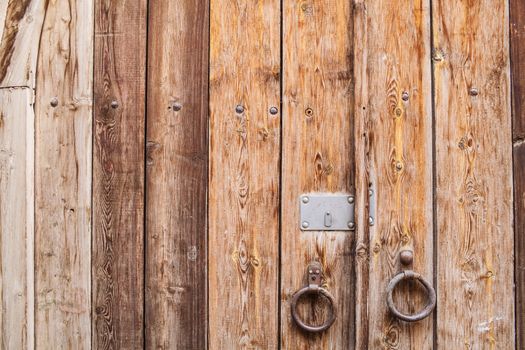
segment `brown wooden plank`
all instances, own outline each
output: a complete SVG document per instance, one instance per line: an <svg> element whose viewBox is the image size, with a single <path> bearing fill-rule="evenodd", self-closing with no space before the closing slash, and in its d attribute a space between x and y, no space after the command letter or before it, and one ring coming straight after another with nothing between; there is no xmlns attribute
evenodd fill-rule
<svg viewBox="0 0 525 350"><path fill-rule="evenodd" d="M34 235L34 131L33 90L28 88L2 89L0 91L0 280L0 343L2 349L34 349L34 343L34 262L33 257Z"/></svg>
<svg viewBox="0 0 525 350"><path fill-rule="evenodd" d="M147 232L146 261L146 349L205 349L207 336L206 317L207 308L206 285L206 204L208 160L207 126L208 118L208 42L209 28L208 1L172 0L149 1L148 86L147 151L147 175L146 228Z"/></svg>
<svg viewBox="0 0 525 350"><path fill-rule="evenodd" d="M514 195L515 217L514 221L516 245L515 273L516 287L516 322L517 340L516 349L525 349L525 142L525 42L525 2L517 0L510 0L510 34L512 93L514 171Z"/></svg>
<svg viewBox="0 0 525 350"><path fill-rule="evenodd" d="M35 263L36 325L35 344L42 349L91 349L91 243L92 126L93 32L93 0L58 0L46 2L46 12L39 53L36 102L35 207Z"/></svg>
<svg viewBox="0 0 525 350"><path fill-rule="evenodd" d="M354 4L354 44L353 49L354 71L354 106L355 178L355 217L356 223L355 254L355 349L369 349L369 324L368 317L369 289L370 227L368 223L370 209L368 192L370 180L369 154L370 150L368 126L368 101L369 97L367 73L368 51L368 18L366 0L356 0Z"/></svg>
<svg viewBox="0 0 525 350"><path fill-rule="evenodd" d="M210 125L209 260L209 349L274 349L278 348L279 190L280 116L268 113L272 106L279 108L280 102L280 0L270 0L238 3L226 0L211 0Z"/></svg>
<svg viewBox="0 0 525 350"><path fill-rule="evenodd" d="M405 1L401 12L398 4L387 0L363 3L356 12L360 16L366 16L366 26L356 29L356 66L357 96L356 117L360 118L356 125L358 172L357 186L360 194L357 202L358 224L358 243L356 252L359 257L357 274L358 316L356 325L359 329L366 328L368 332L358 331L356 341L360 348L383 349L432 349L433 335L432 317L416 323L406 323L393 317L386 306L386 288L390 279L402 270L398 254L405 249L413 250L415 263L409 268L418 272L432 283L433 273L432 161L432 117L430 43L430 3L426 0ZM414 313L422 308L426 300L411 283L398 288L394 298L398 307L408 313ZM376 203L374 212L369 213L374 219L373 225L367 228L368 212L366 206L373 199ZM364 266L369 257L369 270ZM372 198L366 193L370 189L373 194ZM364 204L361 196L367 196Z"/></svg>
<svg viewBox="0 0 525 350"><path fill-rule="evenodd" d="M525 146L524 142L525 138L525 47L523 40L525 36L525 5L522 1L510 0L510 15L511 63L512 85L513 136L514 148L514 176L515 218L516 258L515 262L516 298L516 316L517 346L518 350L525 347Z"/></svg>
<svg viewBox="0 0 525 350"><path fill-rule="evenodd" d="M352 60L353 40L353 10L351 2L340 0L321 2L283 2L283 114L282 217L281 286L282 300L281 315L282 349L348 349L354 346L354 281L353 272L354 258L352 253L355 232L350 231L337 232L331 231L300 231L299 200L301 194L312 192L327 192L352 193L354 177L353 160L353 64ZM322 263L326 287L333 295L336 301L337 321L328 331L320 335L309 335L300 331L290 317L290 300L294 292L305 286L305 271L311 260ZM324 320L326 307L307 300L301 306L301 312L308 323L320 324Z"/></svg>
<svg viewBox="0 0 525 350"><path fill-rule="evenodd" d="M95 0L95 23L94 128L93 193L93 234L92 261L93 305L92 333L93 349L138 349L143 347L144 255L144 196L145 94L147 1Z"/></svg>
<svg viewBox="0 0 525 350"><path fill-rule="evenodd" d="M493 1L443 0L433 2L436 155L437 257L438 306L437 325L437 346L446 349L513 349L515 344L514 317L513 262L514 236L513 229L511 117L509 66L509 31L508 2L503 0Z"/></svg>

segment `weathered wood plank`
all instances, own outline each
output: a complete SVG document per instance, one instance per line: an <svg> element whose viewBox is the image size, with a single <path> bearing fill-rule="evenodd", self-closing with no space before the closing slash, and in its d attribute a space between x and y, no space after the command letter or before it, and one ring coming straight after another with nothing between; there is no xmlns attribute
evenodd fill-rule
<svg viewBox="0 0 525 350"><path fill-rule="evenodd" d="M44 14L44 0L2 0L0 7L0 87L34 87L36 75L36 71L37 57Z"/></svg>
<svg viewBox="0 0 525 350"><path fill-rule="evenodd" d="M208 62L209 28L208 1L184 1L161 0L149 2L148 85L147 152L147 192L146 313L146 349L202 349L206 348L207 334L206 320L207 314L206 274L207 270L206 233L206 201L207 197L208 149L207 127L208 119Z"/></svg>
<svg viewBox="0 0 525 350"><path fill-rule="evenodd" d="M361 194L369 185L376 203L373 226L369 227L369 237L363 222L359 227L357 253L367 258L369 253L369 272L363 267L358 273L370 275L358 276L357 291L369 301L358 305L358 314L367 315L368 319L358 318L357 326L368 328L368 334L360 331L357 336L357 344L375 349L428 349L432 347L433 333L432 317L416 323L411 324L400 321L391 315L386 306L386 287L390 279L401 270L399 252L406 249L414 251L414 263L410 268L420 273L431 282L433 277L432 149L432 113L430 47L430 3L426 0L405 1L401 12L397 3L380 0L361 5L360 12L364 12L367 19L366 29L360 28L361 37L366 36L366 41L356 37L356 51L365 50L358 58L357 64L365 64L356 80L365 79L356 90L361 111L358 115L363 119L357 123L356 136L364 145L359 145L358 162L360 168L358 181ZM399 308L411 313L419 311L427 300L410 285L399 287L395 299ZM363 221L369 219L361 213L358 217ZM362 202L357 213L365 209ZM360 236L368 237L370 242L364 241Z"/></svg>
<svg viewBox="0 0 525 350"><path fill-rule="evenodd" d="M353 258L354 231L339 232L302 232L299 226L299 199L301 194L311 192L331 192L352 193L354 177L353 120L353 64L352 60L353 44L353 8L350 1L336 0L324 2L284 2L283 15L283 135L282 196L281 307L281 341L283 349L348 349L354 346L354 295ZM323 266L326 288L335 296L338 319L326 333L313 336L301 332L294 323L290 315L290 300L294 292L305 286L305 271L310 261L319 261ZM302 316L311 324L324 322L325 310L319 303L306 301L302 305Z"/></svg>
<svg viewBox="0 0 525 350"><path fill-rule="evenodd" d="M279 112L270 115L269 108L280 106L280 0L237 3L225 0L211 0L210 124L209 255L209 345L211 349L277 349L278 342L279 197L280 121Z"/></svg>
<svg viewBox="0 0 525 350"><path fill-rule="evenodd" d="M514 237L513 233L511 111L509 72L509 34L508 1L492 1L444 0L433 2L435 101L436 159L437 253L438 310L437 321L437 346L448 349L466 348L473 349L513 349L515 344L514 315L513 265Z"/></svg>
<svg viewBox="0 0 525 350"><path fill-rule="evenodd" d="M367 75L368 53L368 18L366 0L354 0L354 33L353 38L354 42L353 49L354 79L354 113L355 171L355 218L356 222L355 255L355 349L368 349L369 333L368 309L369 297L370 226L368 225L369 211L369 197L368 193L370 180L369 164L370 160L367 155L370 151L368 126L368 112L367 108L369 96Z"/></svg>
<svg viewBox="0 0 525 350"><path fill-rule="evenodd" d="M515 217L514 221L516 245L515 271L516 289L516 322L517 340L516 349L525 349L525 141L525 42L525 2L518 0L510 0L510 31L512 94L514 170L514 195Z"/></svg>
<svg viewBox="0 0 525 350"><path fill-rule="evenodd" d="M34 264L33 259L34 213L34 131L33 90L28 88L19 88L15 89L0 89L0 279L0 348L5 349L34 349L34 289L33 278Z"/></svg>
<svg viewBox="0 0 525 350"><path fill-rule="evenodd" d="M92 122L93 0L58 0L46 2L45 17L38 60L36 110L35 202L36 206L35 220L36 304L36 343L40 349L91 349L91 204Z"/></svg>
<svg viewBox="0 0 525 350"><path fill-rule="evenodd" d="M93 248L92 258L93 308L93 349L137 349L143 347L144 256L144 184L146 48L147 1L97 0L95 4L95 44L94 107L95 115L93 177Z"/></svg>

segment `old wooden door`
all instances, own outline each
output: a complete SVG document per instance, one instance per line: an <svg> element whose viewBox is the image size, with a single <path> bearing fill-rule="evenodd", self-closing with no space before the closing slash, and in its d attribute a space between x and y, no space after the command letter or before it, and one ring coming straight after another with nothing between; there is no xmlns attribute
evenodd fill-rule
<svg viewBox="0 0 525 350"><path fill-rule="evenodd" d="M525 349L525 87L525 7L520 0L107 0L0 0L0 349L8 349L448 349Z"/></svg>

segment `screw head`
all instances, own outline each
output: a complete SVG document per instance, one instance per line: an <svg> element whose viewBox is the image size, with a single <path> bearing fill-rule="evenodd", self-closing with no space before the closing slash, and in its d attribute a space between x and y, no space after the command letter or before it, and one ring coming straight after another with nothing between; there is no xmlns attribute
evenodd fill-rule
<svg viewBox="0 0 525 350"><path fill-rule="evenodd" d="M57 107L59 102L58 100L59 99L55 97L51 99L50 104L53 107Z"/></svg>
<svg viewBox="0 0 525 350"><path fill-rule="evenodd" d="M369 217L369 225L372 226L375 224L373 217Z"/></svg>
<svg viewBox="0 0 525 350"><path fill-rule="evenodd" d="M111 107L114 109L118 108L119 106L118 102L115 100L111 102Z"/></svg>
<svg viewBox="0 0 525 350"><path fill-rule="evenodd" d="M306 204L307 203L309 202L309 197L308 196L304 196L303 198L302 196L302 202Z"/></svg>
<svg viewBox="0 0 525 350"><path fill-rule="evenodd" d="M303 229L304 228L308 228L309 227L309 223L306 221L305 220L302 224Z"/></svg>
<svg viewBox="0 0 525 350"><path fill-rule="evenodd" d="M179 103L177 102L173 104L172 107L174 111L180 111L182 109L182 105Z"/></svg>
<svg viewBox="0 0 525 350"><path fill-rule="evenodd" d="M348 226L350 230L351 228L351 230L355 229L355 223L353 222L348 222Z"/></svg>
<svg viewBox="0 0 525 350"><path fill-rule="evenodd" d="M237 105L235 109L236 113L240 114L244 113L244 110L245 112L244 106L241 105Z"/></svg>
<svg viewBox="0 0 525 350"><path fill-rule="evenodd" d="M278 112L278 108L274 106L272 106L269 110L270 114L272 115L276 115Z"/></svg>
<svg viewBox="0 0 525 350"><path fill-rule="evenodd" d="M354 203L355 199L354 200L354 196L350 196L348 197L348 201L350 204Z"/></svg>

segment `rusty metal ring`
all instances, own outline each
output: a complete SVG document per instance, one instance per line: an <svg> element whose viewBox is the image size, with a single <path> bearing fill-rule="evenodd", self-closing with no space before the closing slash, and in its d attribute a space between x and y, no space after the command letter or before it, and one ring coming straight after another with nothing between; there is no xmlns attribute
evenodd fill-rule
<svg viewBox="0 0 525 350"><path fill-rule="evenodd" d="M423 278L420 274L410 270L406 270L401 272L392 278L387 287L387 304L392 314L396 316L397 318L407 322L415 322L424 319L430 315L436 306L436 294L434 289L430 283ZM393 291L398 283L405 280L418 280L424 287L428 296L428 303L420 312L413 315L407 315L400 312L396 307L393 300Z"/></svg>
<svg viewBox="0 0 525 350"><path fill-rule="evenodd" d="M335 300L333 296L325 289L316 285L310 285L301 289L294 294L292 298L291 305L291 311L292 317L296 324L303 330L309 332L315 333L322 332L328 329L335 321L337 316L335 306ZM321 294L329 300L330 304L330 311L328 316L326 320L322 325L318 326L314 326L306 324L299 316L297 312L297 304L300 298L307 295L311 295L314 294Z"/></svg>

